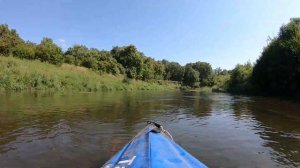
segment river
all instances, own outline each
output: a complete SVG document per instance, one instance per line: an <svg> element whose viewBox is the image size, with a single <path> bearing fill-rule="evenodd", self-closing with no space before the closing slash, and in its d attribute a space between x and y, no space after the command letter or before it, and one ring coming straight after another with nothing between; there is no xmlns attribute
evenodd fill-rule
<svg viewBox="0 0 300 168"><path fill-rule="evenodd" d="M182 92L176 91L169 92L149 91L142 91L138 92L75 93L0 93L0 168L20 167L24 168L41 167L99 167L124 145L141 129L146 126L146 120L158 121L172 134L175 141L197 158L210 167L300 167L300 103L276 98L233 96L229 94L219 93Z"/></svg>

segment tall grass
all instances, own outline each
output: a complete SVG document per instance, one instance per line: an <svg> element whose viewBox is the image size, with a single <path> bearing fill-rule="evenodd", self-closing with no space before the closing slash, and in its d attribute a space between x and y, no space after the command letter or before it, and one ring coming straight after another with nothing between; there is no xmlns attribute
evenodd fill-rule
<svg viewBox="0 0 300 168"><path fill-rule="evenodd" d="M103 74L101 75L88 69L67 64L63 64L62 66L58 66L46 63L43 63L37 60L33 61L27 60L22 60L17 58L0 56L0 90L57 90L62 91L67 90L90 91L131 90L155 90L176 89L180 86L174 83L162 82L148 82L133 80L129 80L124 78L124 76L115 76L107 74Z"/></svg>

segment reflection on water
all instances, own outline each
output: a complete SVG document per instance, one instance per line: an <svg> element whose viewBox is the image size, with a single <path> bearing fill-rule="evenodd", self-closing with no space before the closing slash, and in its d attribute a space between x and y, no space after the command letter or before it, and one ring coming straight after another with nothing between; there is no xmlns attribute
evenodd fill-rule
<svg viewBox="0 0 300 168"><path fill-rule="evenodd" d="M162 123L171 133L176 141L196 157L211 167L300 167L300 103L270 98L234 96L226 94L205 94L197 92L109 92L107 93L79 93L73 94L51 93L0 93L0 167L99 167L124 145L141 129L145 126L145 121L152 120Z"/></svg>

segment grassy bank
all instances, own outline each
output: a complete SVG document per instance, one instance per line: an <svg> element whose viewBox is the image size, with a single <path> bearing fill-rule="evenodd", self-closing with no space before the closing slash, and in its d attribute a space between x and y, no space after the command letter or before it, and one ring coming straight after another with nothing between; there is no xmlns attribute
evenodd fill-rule
<svg viewBox="0 0 300 168"><path fill-rule="evenodd" d="M17 59L18 58L0 56L0 90L54 90L63 91L67 90L86 91L98 91L121 90L162 90L177 89L179 86L176 84L165 81L155 82L146 82L134 80L130 80L124 79L124 76L115 76L107 74L100 75L90 70L85 68L67 64L63 64L62 66L58 66L46 63L43 63L37 60L33 61Z"/></svg>
<svg viewBox="0 0 300 168"><path fill-rule="evenodd" d="M180 90L187 91L193 91L197 92L210 93L216 91L212 89L214 88L212 87L199 87L195 88L187 86L182 86L181 85Z"/></svg>

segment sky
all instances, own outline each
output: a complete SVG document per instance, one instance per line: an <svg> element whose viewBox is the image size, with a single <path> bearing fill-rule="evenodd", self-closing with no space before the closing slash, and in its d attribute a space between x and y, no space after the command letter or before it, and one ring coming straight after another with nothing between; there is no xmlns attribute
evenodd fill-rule
<svg viewBox="0 0 300 168"><path fill-rule="evenodd" d="M268 44L268 39L276 36L281 26L289 22L290 18L300 17L300 0L294 0L172 0L0 0L0 24L8 24L10 28L16 29L18 33L23 39L39 43L43 37L50 37L65 50L75 44L83 44L90 48L109 50L114 46L121 46L133 44L147 56L160 60L165 59L178 62L182 65L191 62L201 61L210 63L213 68L221 67L227 69L232 69L237 63L244 63L248 61L255 62L260 55L264 46Z"/></svg>

